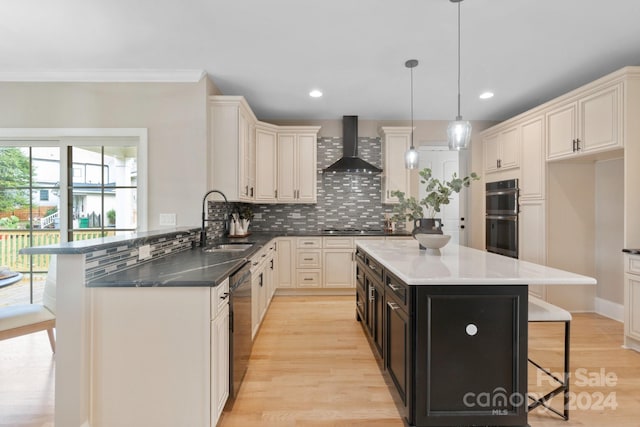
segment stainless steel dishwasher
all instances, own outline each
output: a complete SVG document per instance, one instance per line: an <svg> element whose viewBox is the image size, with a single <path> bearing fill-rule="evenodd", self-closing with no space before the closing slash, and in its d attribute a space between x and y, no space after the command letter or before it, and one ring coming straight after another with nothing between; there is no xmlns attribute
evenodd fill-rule
<svg viewBox="0 0 640 427"><path fill-rule="evenodd" d="M230 383L229 400L227 404L228 408L232 407L236 396L247 369L252 346L252 338L251 334L252 330L251 311L252 304L250 262L247 262L230 276L230 377Z"/></svg>

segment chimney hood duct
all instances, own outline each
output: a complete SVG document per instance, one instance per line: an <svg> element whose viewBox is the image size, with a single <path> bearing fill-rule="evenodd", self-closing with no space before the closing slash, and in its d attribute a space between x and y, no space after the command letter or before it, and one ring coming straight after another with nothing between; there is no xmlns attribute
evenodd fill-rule
<svg viewBox="0 0 640 427"><path fill-rule="evenodd" d="M323 173L334 172L372 174L379 174L383 170L358 157L357 147L358 139L358 116L343 116L343 157L328 167L323 170Z"/></svg>

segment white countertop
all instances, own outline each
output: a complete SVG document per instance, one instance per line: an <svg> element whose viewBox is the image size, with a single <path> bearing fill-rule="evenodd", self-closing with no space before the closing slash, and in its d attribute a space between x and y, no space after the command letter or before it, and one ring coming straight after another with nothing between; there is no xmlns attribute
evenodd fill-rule
<svg viewBox="0 0 640 427"><path fill-rule="evenodd" d="M408 285L433 285L437 284L466 285L518 285L522 284L533 285L585 285L598 283L594 278L474 249L450 243L440 250L442 255L431 255L420 249L417 240L356 240L355 244Z"/></svg>

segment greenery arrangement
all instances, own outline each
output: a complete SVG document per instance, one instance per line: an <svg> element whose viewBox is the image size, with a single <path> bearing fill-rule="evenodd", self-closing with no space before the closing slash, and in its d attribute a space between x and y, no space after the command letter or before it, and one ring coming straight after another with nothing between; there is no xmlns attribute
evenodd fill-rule
<svg viewBox="0 0 640 427"><path fill-rule="evenodd" d="M434 218L436 214L441 211L441 206L449 204L451 196L455 193L459 193L464 188L469 187L470 183L481 178L474 172L463 178L459 178L455 172L450 181L442 181L432 176L432 171L429 167L418 172L421 178L420 182L426 185L426 196L419 200L412 196L408 198L404 192L396 190L391 193L392 196L398 197L399 203L394 206L393 212L392 221L396 222L405 221L411 221L424 217L424 212L423 205L427 210L427 218Z"/></svg>

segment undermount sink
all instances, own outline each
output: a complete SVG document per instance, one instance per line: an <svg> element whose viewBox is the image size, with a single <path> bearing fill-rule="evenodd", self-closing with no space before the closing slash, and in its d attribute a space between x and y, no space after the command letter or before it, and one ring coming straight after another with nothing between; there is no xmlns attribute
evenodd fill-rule
<svg viewBox="0 0 640 427"><path fill-rule="evenodd" d="M254 243L226 243L222 244L216 244L203 248L203 251L208 253L215 252L239 252L244 251L253 247Z"/></svg>

